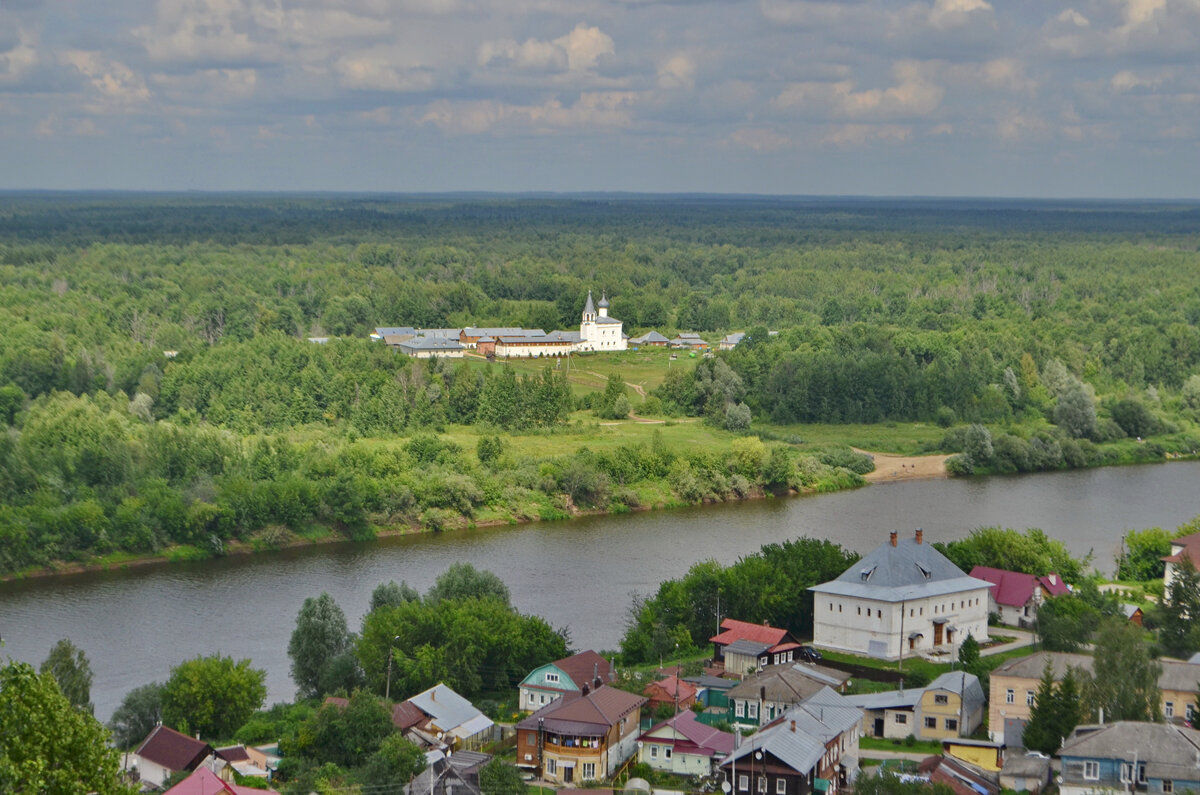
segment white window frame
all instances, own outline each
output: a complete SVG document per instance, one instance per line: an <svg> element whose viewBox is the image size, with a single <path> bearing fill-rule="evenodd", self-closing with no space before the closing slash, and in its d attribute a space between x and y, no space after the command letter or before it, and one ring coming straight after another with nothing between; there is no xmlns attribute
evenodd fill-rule
<svg viewBox="0 0 1200 795"><path fill-rule="evenodd" d="M949 731L958 731L958 720L955 718L946 718L944 722L945 729Z"/></svg>
<svg viewBox="0 0 1200 795"><path fill-rule="evenodd" d="M1031 690L1026 690L1025 700L1026 706L1034 707L1035 701L1035 691Z"/></svg>
<svg viewBox="0 0 1200 795"><path fill-rule="evenodd" d="M747 774L740 774L738 777L738 787L739 791L745 792L749 790L749 778Z"/></svg>
<svg viewBox="0 0 1200 795"><path fill-rule="evenodd" d="M1090 780L1094 781L1099 779L1099 762L1092 760L1085 760L1083 763L1083 778L1086 780Z"/></svg>
<svg viewBox="0 0 1200 795"><path fill-rule="evenodd" d="M1134 775L1133 767L1132 763L1122 762L1119 769L1119 780L1123 783L1131 783Z"/></svg>
<svg viewBox="0 0 1200 795"><path fill-rule="evenodd" d="M758 778L758 785L757 789L759 793L767 793L767 779L765 775L759 775Z"/></svg>
<svg viewBox="0 0 1200 795"><path fill-rule="evenodd" d="M650 759L658 759L658 753L659 747L656 745L650 745Z"/></svg>
<svg viewBox="0 0 1200 795"><path fill-rule="evenodd" d="M783 777L778 777L776 780L776 795L786 795L787 787L787 780Z"/></svg>
<svg viewBox="0 0 1200 795"><path fill-rule="evenodd" d="M583 780L594 780L596 777L596 762L582 762L581 776Z"/></svg>
<svg viewBox="0 0 1200 795"><path fill-rule="evenodd" d="M735 700L735 717L742 718L740 717L745 717L745 702L739 700Z"/></svg>
<svg viewBox="0 0 1200 795"><path fill-rule="evenodd" d="M1173 780L1164 779L1161 785L1161 789L1163 793L1173 793Z"/></svg>
<svg viewBox="0 0 1200 795"><path fill-rule="evenodd" d="M757 719L758 715L758 703L753 701L747 704L747 718Z"/></svg>
<svg viewBox="0 0 1200 795"><path fill-rule="evenodd" d="M1174 717L1174 701L1166 701L1164 704L1164 717L1169 719Z"/></svg>
<svg viewBox="0 0 1200 795"><path fill-rule="evenodd" d="M674 750L669 746L664 747L664 748L664 759L668 760L672 759L672 750Z"/></svg>
<svg viewBox="0 0 1200 795"><path fill-rule="evenodd" d="M899 712L894 714L894 722L897 724L903 724L907 725L907 713Z"/></svg>
<svg viewBox="0 0 1200 795"><path fill-rule="evenodd" d="M551 683L555 684L560 683L560 678L558 673L554 672L547 672L544 678L546 683Z"/></svg>
<svg viewBox="0 0 1200 795"><path fill-rule="evenodd" d="M546 770L547 774L551 775L555 775L557 772L557 764L556 759L552 757L548 757L546 760Z"/></svg>
<svg viewBox="0 0 1200 795"><path fill-rule="evenodd" d="M1015 691L1011 688L1006 689L1005 702L1007 704L1014 704L1015 700Z"/></svg>

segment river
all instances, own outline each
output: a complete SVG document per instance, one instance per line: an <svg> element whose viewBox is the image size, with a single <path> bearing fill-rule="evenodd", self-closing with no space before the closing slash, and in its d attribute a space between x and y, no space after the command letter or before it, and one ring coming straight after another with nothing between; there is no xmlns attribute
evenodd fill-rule
<svg viewBox="0 0 1200 795"><path fill-rule="evenodd" d="M496 572L508 583L517 609L542 615L555 626L568 626L576 648L613 649L619 642L632 593L652 592L662 580L682 575L696 561L713 558L727 563L768 543L803 536L829 539L862 553L870 550L895 529L908 533L922 526L929 541L953 540L980 526L1039 527L1080 555L1094 550L1096 567L1109 572L1124 532L1153 526L1173 528L1200 513L1200 462L1177 463L1020 476L887 483L847 492L389 539L367 544L330 545L190 563L0 584L0 654L38 664L58 639L68 637L88 654L95 676L92 692L97 716L106 721L127 691L144 683L165 680L172 665L199 654L224 653L267 669L268 703L294 697L285 649L303 598L326 591L335 597L356 629L378 582L403 579L423 592L448 565L461 560Z"/></svg>

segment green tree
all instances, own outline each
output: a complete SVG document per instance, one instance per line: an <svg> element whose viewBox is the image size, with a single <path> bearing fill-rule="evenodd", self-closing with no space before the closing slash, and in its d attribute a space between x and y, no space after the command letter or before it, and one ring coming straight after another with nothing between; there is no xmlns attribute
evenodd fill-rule
<svg viewBox="0 0 1200 795"><path fill-rule="evenodd" d="M1159 642L1164 652L1175 657L1187 658L1200 649L1200 623L1195 620L1200 614L1200 576L1189 557L1185 555L1175 566L1171 583L1157 611L1159 626Z"/></svg>
<svg viewBox="0 0 1200 795"><path fill-rule="evenodd" d="M986 427L978 424L972 424L967 430L964 441L964 453L975 467L987 466L993 461L994 451L992 436Z"/></svg>
<svg viewBox="0 0 1200 795"><path fill-rule="evenodd" d="M320 763L332 763L345 768L358 767L379 750L384 740L395 731L390 710L378 696L360 689L351 696L346 707L332 703L326 704L301 726L294 740L281 746L285 754L294 753Z"/></svg>
<svg viewBox="0 0 1200 795"><path fill-rule="evenodd" d="M1095 405L1092 395L1082 383L1073 380L1058 395L1053 415L1054 423L1062 428L1073 438L1094 438L1097 432L1097 422Z"/></svg>
<svg viewBox="0 0 1200 795"><path fill-rule="evenodd" d="M482 464L492 468L503 453L504 448L504 444L498 436L481 436L476 447L477 456Z"/></svg>
<svg viewBox="0 0 1200 795"><path fill-rule="evenodd" d="M108 732L92 715L73 706L64 696L52 676L37 673L29 664L10 661L0 667L0 791L17 795L77 795L82 792L103 795L132 795L133 790L122 783L118 751L108 744Z"/></svg>
<svg viewBox="0 0 1200 795"><path fill-rule="evenodd" d="M212 740L227 739L260 708L266 695L265 670L252 668L249 658L238 661L219 655L199 656L173 667L164 688L162 702L163 720L165 724L177 727L185 725L192 731Z"/></svg>
<svg viewBox="0 0 1200 795"><path fill-rule="evenodd" d="M1123 538L1122 550L1117 559L1117 579L1142 581L1162 578L1164 574L1164 563L1162 559L1170 554L1170 542L1172 534L1160 528L1150 528L1142 530L1130 530Z"/></svg>
<svg viewBox="0 0 1200 795"><path fill-rule="evenodd" d="M499 758L494 758L479 770L479 784L482 795L524 795L526 790L521 772L513 765Z"/></svg>
<svg viewBox="0 0 1200 795"><path fill-rule="evenodd" d="M445 600L472 599L496 599L506 606L510 605L510 591L503 581L496 575L489 571L475 569L470 563L455 563L439 576L426 595L426 601L433 603Z"/></svg>
<svg viewBox="0 0 1200 795"><path fill-rule="evenodd" d="M22 408L26 400L26 396L23 390L15 384L8 384L0 388L0 423L7 425L12 424L18 411Z"/></svg>
<svg viewBox="0 0 1200 795"><path fill-rule="evenodd" d="M369 609L369 613L386 606L396 606L408 602L420 601L420 595L416 590L403 581L399 583L391 581L378 585L372 592Z"/></svg>
<svg viewBox="0 0 1200 795"><path fill-rule="evenodd" d="M1110 618L1102 622L1096 636L1091 704L1097 711L1103 710L1104 721L1161 721L1159 681L1163 666L1151 658L1144 631L1135 624L1120 618Z"/></svg>
<svg viewBox="0 0 1200 795"><path fill-rule="evenodd" d="M291 673L301 698L313 698L342 689L349 692L361 683L351 650L353 641L343 612L329 593L322 592L320 596L307 598L297 615L296 626L289 643L288 654L291 659Z"/></svg>
<svg viewBox="0 0 1200 795"><path fill-rule="evenodd" d="M139 744L162 720L162 702L164 685L158 683L152 683L135 688L127 693L113 714L109 724L115 746L120 749L130 749Z"/></svg>
<svg viewBox="0 0 1200 795"><path fill-rule="evenodd" d="M1030 717L1024 729L1022 742L1026 748L1051 755L1057 751L1061 741L1058 725L1058 712L1059 704L1056 695L1056 685L1053 662L1047 657L1033 706L1030 711Z"/></svg>
<svg viewBox="0 0 1200 795"><path fill-rule="evenodd" d="M361 777L362 783L368 787L378 787L393 786L410 781L426 768L426 760L423 750L398 733L392 733L385 737L377 750L367 761L363 769ZM522 795L524 791L522 782Z"/></svg>
<svg viewBox="0 0 1200 795"><path fill-rule="evenodd" d="M62 639L55 644L40 668L40 672L52 676L69 702L76 708L92 713L94 709L90 699L90 690L93 680L93 674L87 656L68 639Z"/></svg>
<svg viewBox="0 0 1200 795"><path fill-rule="evenodd" d="M1100 611L1073 594L1063 594L1047 599L1039 608L1034 628L1042 648L1049 651L1071 652L1076 651L1089 641L1100 618Z"/></svg>

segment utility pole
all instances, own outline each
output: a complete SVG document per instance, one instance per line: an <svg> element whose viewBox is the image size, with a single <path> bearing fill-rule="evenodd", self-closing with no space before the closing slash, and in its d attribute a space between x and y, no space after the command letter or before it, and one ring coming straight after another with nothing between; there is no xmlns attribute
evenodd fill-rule
<svg viewBox="0 0 1200 795"><path fill-rule="evenodd" d="M387 672L385 690L385 701L390 701L390 683L392 672L392 665L394 653L394 645L400 638L400 636L394 636L392 642L389 646Z"/></svg>

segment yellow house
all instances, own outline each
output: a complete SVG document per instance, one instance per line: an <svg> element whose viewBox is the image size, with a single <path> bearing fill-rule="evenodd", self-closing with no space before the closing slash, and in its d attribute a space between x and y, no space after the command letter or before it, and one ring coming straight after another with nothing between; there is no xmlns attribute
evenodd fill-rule
<svg viewBox="0 0 1200 795"><path fill-rule="evenodd" d="M942 674L925 688L850 696L848 701L864 710L863 731L867 736L886 738L903 738L911 734L921 740L937 740L971 735L983 721L984 693L977 677L961 671Z"/></svg>

